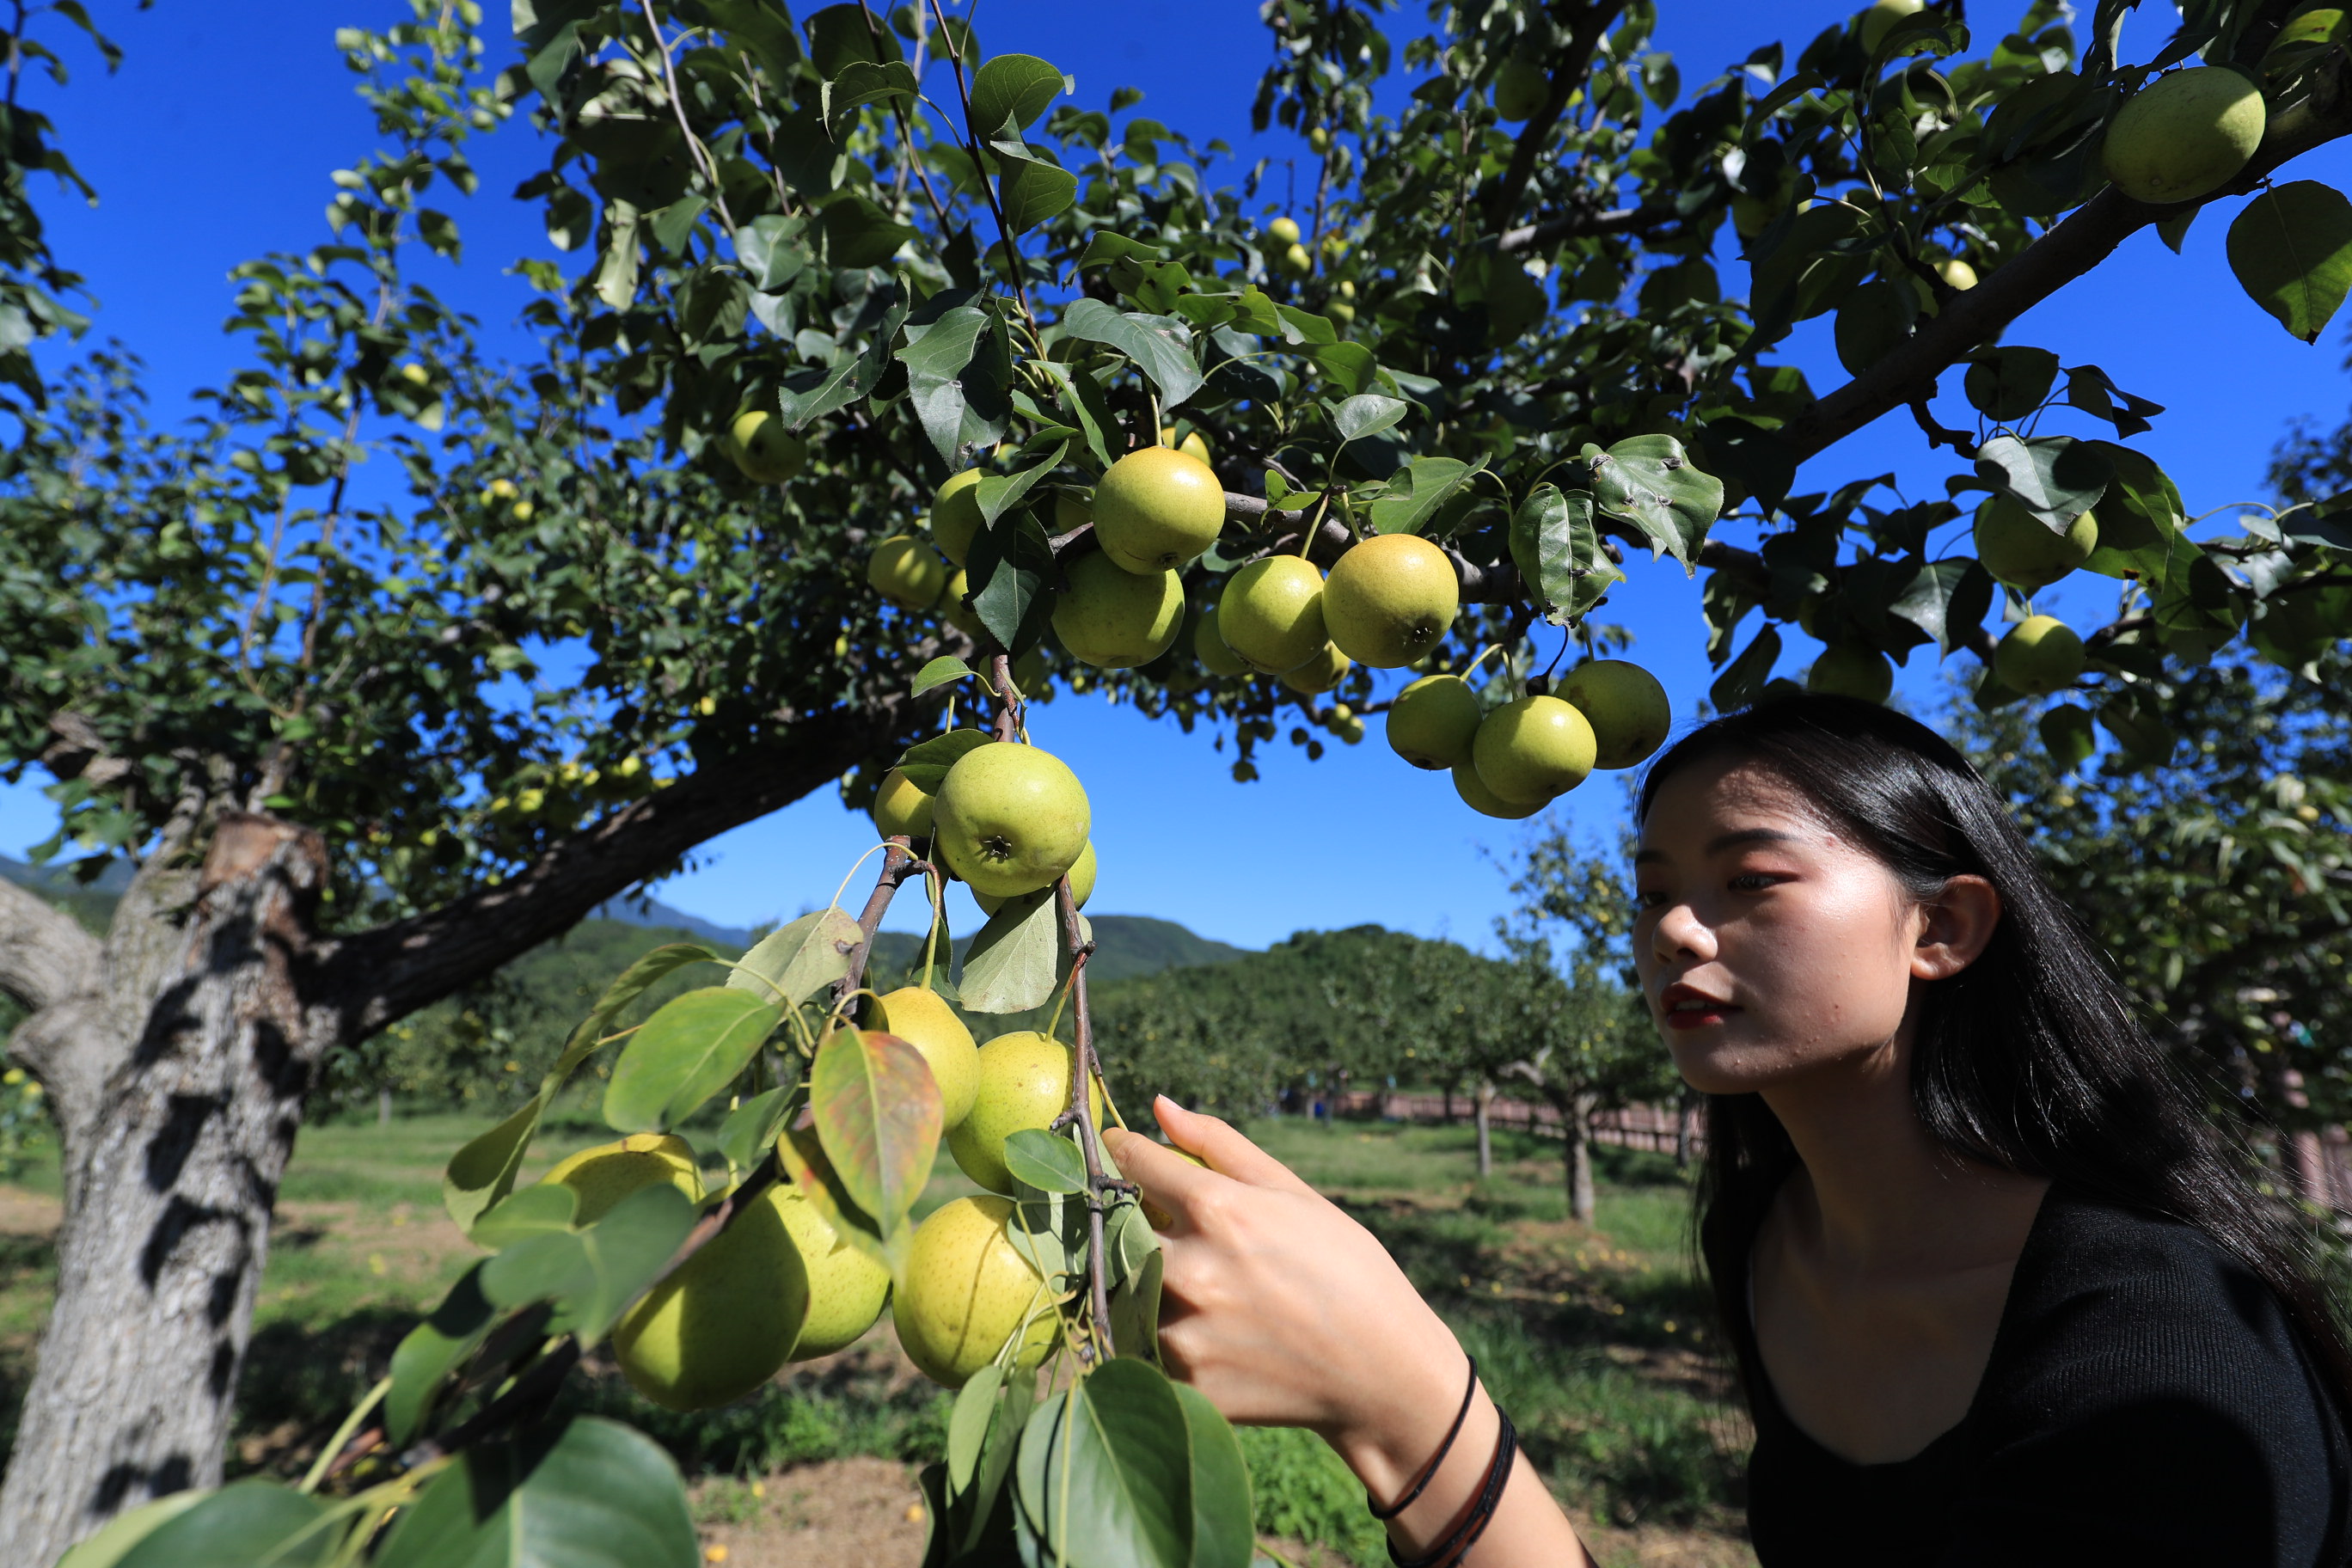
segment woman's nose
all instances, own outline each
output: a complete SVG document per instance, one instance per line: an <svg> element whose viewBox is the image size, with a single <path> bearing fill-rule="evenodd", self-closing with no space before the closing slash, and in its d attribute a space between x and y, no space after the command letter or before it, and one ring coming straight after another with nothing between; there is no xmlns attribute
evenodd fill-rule
<svg viewBox="0 0 2352 1568"><path fill-rule="evenodd" d="M1687 903L1676 902L1663 911L1653 927L1652 942L1654 956L1662 963L1687 956L1704 963L1715 957L1716 944L1711 931Z"/></svg>

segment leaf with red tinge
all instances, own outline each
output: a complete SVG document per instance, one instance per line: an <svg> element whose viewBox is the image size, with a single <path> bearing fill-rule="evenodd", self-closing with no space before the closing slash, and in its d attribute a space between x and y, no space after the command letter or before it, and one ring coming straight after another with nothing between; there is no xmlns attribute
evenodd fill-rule
<svg viewBox="0 0 2352 1568"><path fill-rule="evenodd" d="M842 1029L832 1033L820 1047L811 1070L811 1108L819 1140L843 1188L887 1232L899 1226L929 1178L943 1122L939 1091L922 1055L904 1040L887 1033Z"/></svg>

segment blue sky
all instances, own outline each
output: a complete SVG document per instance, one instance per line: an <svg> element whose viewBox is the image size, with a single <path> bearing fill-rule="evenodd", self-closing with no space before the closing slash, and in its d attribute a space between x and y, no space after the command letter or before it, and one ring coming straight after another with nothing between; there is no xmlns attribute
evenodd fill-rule
<svg viewBox="0 0 2352 1568"><path fill-rule="evenodd" d="M254 255L320 243L331 173L364 151L371 125L331 44L334 26L396 20L405 7L375 0L247 0L235 6L162 0L143 15L107 6L128 60L112 79L68 44L78 78L66 94L28 88L102 199L93 209L37 185L57 248L98 297L96 335L121 338L148 361L159 414L175 414L194 387L220 383L238 365L241 344L218 331L230 306L229 268ZM1447 779L1404 767L1373 732L1311 764L1286 744L1267 749L1260 783L1237 786L1206 742L1102 701L1063 694L1032 728L1088 783L1102 870L1094 909L1172 918L1206 935L1256 947L1299 930L1369 922L1481 943L1507 901L1506 865L1525 829L1477 817L1455 803ZM2097 363L2125 388L2168 405L2143 445L2174 474L2193 513L2263 498L2269 453L2291 419L2336 423L2348 402L2338 334L2312 348L2290 338L2241 294L2222 255L2228 207L2201 216L2177 258L2147 233L2015 325L2006 341L2053 348L2067 364ZM1270 47L1251 0L984 1L976 21L985 50L1036 52L1076 77L1079 102L1101 107L1118 85L1142 89L1140 110L1202 139L1223 135L1244 160L1301 151L1280 135L1252 142L1246 109ZM693 868L655 889L661 898L706 918L747 925L824 902L872 833L827 791L712 842ZM511 322L523 296L506 264L547 250L533 211L502 198L533 166L530 139L519 126L477 143L484 194L458 209L468 261L435 285L496 330ZM1609 605L1686 716L1708 687L1696 587L1669 563L1637 563ZM1845 8L1805 0L1763 7L1710 0L1664 0L1660 40L1695 85L1774 37L1798 47ZM1956 465L1898 416L1856 435L1808 466L1802 483L1889 472L1912 500L1937 495ZM47 803L30 784L0 793L0 853L20 855L53 825ZM1560 805L1581 827L1605 833L1622 818L1622 790L1602 774ZM1820 390L1843 381L1821 321L1800 329L1793 354ZM2047 596L2085 626L2105 618L2112 584L2075 581ZM2352 151L2339 143L2291 165L2288 175L2352 187ZM2151 5L2126 36L2126 58L2153 53L2171 8ZM1916 702L1938 700L1935 667L1919 654L1899 680ZM1783 672L1799 673L1813 651L1792 635ZM1938 411L1967 426L1955 374ZM1980 31L2002 11L1977 5Z"/></svg>

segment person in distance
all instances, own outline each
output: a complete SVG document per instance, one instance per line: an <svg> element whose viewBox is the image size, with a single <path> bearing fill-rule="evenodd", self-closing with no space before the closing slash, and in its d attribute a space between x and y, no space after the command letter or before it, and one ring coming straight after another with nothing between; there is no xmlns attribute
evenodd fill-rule
<svg viewBox="0 0 2352 1568"><path fill-rule="evenodd" d="M2257 1190L2251 1157L2217 1127L2049 886L2000 797L1948 742L1910 718L1854 700L1806 693L1703 724L1653 764L1638 804L1636 967L1667 1051L1706 1103L1707 1150L1697 1199L1701 1254L1757 1431L1748 1473L1750 1537L1763 1567L2029 1568L2100 1564L2309 1568L2347 1560L2352 1353L2290 1215ZM1138 1135L1109 1133L1117 1160L1173 1222L1166 1233L1162 1353L1232 1419L1318 1430L1362 1479L1400 1563L1541 1568L1590 1561L1448 1331L1371 1236L1228 1125L1160 1100L1160 1124L1204 1170Z"/></svg>

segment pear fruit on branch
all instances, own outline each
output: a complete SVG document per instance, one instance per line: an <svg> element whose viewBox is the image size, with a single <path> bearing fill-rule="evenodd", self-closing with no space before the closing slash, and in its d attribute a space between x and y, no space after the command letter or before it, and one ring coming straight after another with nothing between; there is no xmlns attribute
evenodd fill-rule
<svg viewBox="0 0 2352 1568"><path fill-rule="evenodd" d="M1473 741L1484 715L1476 692L1459 675L1439 674L1423 677L1407 686L1391 703L1386 721L1385 731L1391 749L1413 766L1433 771L1453 768L1469 761Z"/></svg>
<svg viewBox="0 0 2352 1568"><path fill-rule="evenodd" d="M800 1331L786 1360L803 1361L835 1353L856 1342L879 1320L892 1285L888 1268L877 1258L844 1240L820 1210L796 1187L786 1187L776 1206L803 1264L806 1280L806 1307Z"/></svg>
<svg viewBox="0 0 2352 1568"><path fill-rule="evenodd" d="M937 604L948 582L948 569L927 542L911 535L893 535L881 542L869 557L866 578L870 586L891 603L908 610L928 611Z"/></svg>
<svg viewBox="0 0 2352 1568"><path fill-rule="evenodd" d="M2085 649L2079 637L2064 623L2053 616L2037 614L2016 625L1995 648L1994 669L2002 685L2028 696L2046 695L2073 685L2085 668Z"/></svg>
<svg viewBox="0 0 2352 1568"><path fill-rule="evenodd" d="M623 1199L647 1185L665 1181L677 1188L691 1202L699 1203L705 1194L692 1147L676 1134L635 1133L615 1142L581 1151L561 1161L541 1180L542 1184L568 1186L577 1194L572 1224L582 1227L597 1222Z"/></svg>
<svg viewBox="0 0 2352 1568"><path fill-rule="evenodd" d="M1003 1158L1006 1142L1016 1131L1046 1129L1070 1107L1074 1052L1054 1037L1034 1031L1017 1031L997 1037L979 1047L979 1088L968 1116L947 1135L950 1151L959 1167L976 1184L993 1192L1011 1193L1014 1182ZM1102 1114L1099 1085L1089 1085L1091 1102L1097 1121Z"/></svg>
<svg viewBox="0 0 2352 1568"><path fill-rule="evenodd" d="M1893 692L1893 667L1885 655L1874 648L1855 644L1840 644L1827 647L1810 668L1805 685L1812 691L1850 697L1882 705Z"/></svg>
<svg viewBox="0 0 2352 1568"><path fill-rule="evenodd" d="M1250 666L1228 647L1220 627L1218 606L1211 605L1202 611L1194 629L1193 648L1196 658L1210 673L1222 677L1236 677L1249 672Z"/></svg>
<svg viewBox="0 0 2352 1568"><path fill-rule="evenodd" d="M1502 705L1482 721L1473 741L1472 760L1478 780L1496 799L1512 805L1538 807L1580 784L1596 764L1595 734L1583 714L1569 702L1549 695L1530 695Z"/></svg>
<svg viewBox="0 0 2352 1568"><path fill-rule="evenodd" d="M2125 103L2106 130L2102 156L2106 174L2125 194L2140 202L2161 205L2199 199L2222 187L2241 171L2260 146L2268 117L2259 85L2250 76L2227 65L2179 69L2151 80Z"/></svg>
<svg viewBox="0 0 2352 1568"><path fill-rule="evenodd" d="M1073 658L1099 668L1126 669L1150 663L1171 647L1183 624L1184 602L1181 582L1173 569L1139 574L1115 563L1106 552L1097 551L1079 557L1066 568L1068 587L1056 602L1051 616L1054 630Z"/></svg>
<svg viewBox="0 0 2352 1568"><path fill-rule="evenodd" d="M1378 668L1402 668L1423 658L1443 637L1459 611L1459 584L1452 563L1437 546L1411 533L1376 535L1349 548L1334 565L1323 586L1321 605L1326 631L1332 643L1352 660Z"/></svg>
<svg viewBox="0 0 2352 1568"><path fill-rule="evenodd" d="M1218 628L1227 647L1253 668L1265 674L1282 675L1318 657L1329 640L1322 612L1323 575L1311 563L1294 555L1277 555L1255 561L1233 573L1218 607Z"/></svg>
<svg viewBox="0 0 2352 1568"><path fill-rule="evenodd" d="M764 410L751 409L738 415L731 424L724 448L743 477L756 483L774 485L787 483L799 473L807 459L807 443L786 429L777 416Z"/></svg>
<svg viewBox="0 0 2352 1568"><path fill-rule="evenodd" d="M1466 760L1452 767L1451 773L1457 794L1464 803L1481 815L1503 820L1518 820L1529 817L1543 810L1548 802L1539 800L1531 804L1520 804L1506 801L1497 795L1482 782L1472 762Z"/></svg>
<svg viewBox="0 0 2352 1568"><path fill-rule="evenodd" d="M880 837L930 837L933 826L933 799L908 778L902 769L893 767L884 777L877 790L871 814Z"/></svg>
<svg viewBox="0 0 2352 1568"><path fill-rule="evenodd" d="M951 1130L970 1113L979 1085L979 1050L968 1028L942 996L926 987L908 985L877 997L868 1009L867 1026L891 1035L911 1045L926 1060L940 1097L943 1130Z"/></svg>
<svg viewBox="0 0 2352 1568"><path fill-rule="evenodd" d="M1090 809L1084 787L1064 763L1034 746L989 742L963 756L950 767L934 800L934 845L951 870L977 891L1005 899L1038 889L1057 881L1082 856L1090 835Z"/></svg>
<svg viewBox="0 0 2352 1568"><path fill-rule="evenodd" d="M1616 770L1634 767L1655 752L1672 729L1672 708L1664 688L1649 670L1628 660L1595 659L1575 668L1561 684L1560 696L1585 716L1595 736L1595 768Z"/></svg>
<svg viewBox="0 0 2352 1568"><path fill-rule="evenodd" d="M904 1277L893 1299L893 1321L902 1347L923 1373L950 1388L960 1388L980 1369L992 1363L1019 1336L1012 1364L1024 1371L1041 1364L1058 1339L1059 1318L1048 1283L1013 1242L1009 1227L1017 1221L1013 1204L1003 1196L990 1195L961 1197L943 1205L919 1225L910 1242Z"/></svg>
<svg viewBox="0 0 2352 1568"><path fill-rule="evenodd" d="M793 1353L809 1309L810 1279L785 1215L786 1205L800 1199L795 1188L779 1184L761 1191L725 1227L625 1314L614 1330L612 1343L622 1372L635 1389L663 1407L679 1412L714 1408L744 1397L767 1382Z"/></svg>
<svg viewBox="0 0 2352 1568"><path fill-rule="evenodd" d="M1067 873L1076 906L1083 910L1090 898L1097 880L1097 864L1095 852L1090 841ZM974 900L983 912L992 916L1002 909L1008 900L975 890L973 894Z"/></svg>
<svg viewBox="0 0 2352 1568"><path fill-rule="evenodd" d="M1991 576L2029 595L2057 582L2086 561L2099 542L2099 528L2095 513L2086 510L2071 521L2063 532L2053 531L2023 505L2006 496L1996 496L1979 506L1974 523L1974 539L1979 559Z"/></svg>
<svg viewBox="0 0 2352 1568"><path fill-rule="evenodd" d="M1196 456L1157 445L1131 452L1113 462L1095 489L1090 505L1094 530L1104 553L1120 568L1139 574L1180 568L1204 552L1223 531L1225 515L1224 490L1213 470Z"/></svg>
<svg viewBox="0 0 2352 1568"><path fill-rule="evenodd" d="M950 477L936 492L927 522L932 541L939 551L959 568L967 566L970 546L983 524L976 489L982 472L977 468L962 470Z"/></svg>
<svg viewBox="0 0 2352 1568"><path fill-rule="evenodd" d="M1303 696L1314 696L1332 689L1343 680L1352 667L1350 659L1334 644L1328 643L1317 656L1278 678L1283 686Z"/></svg>

